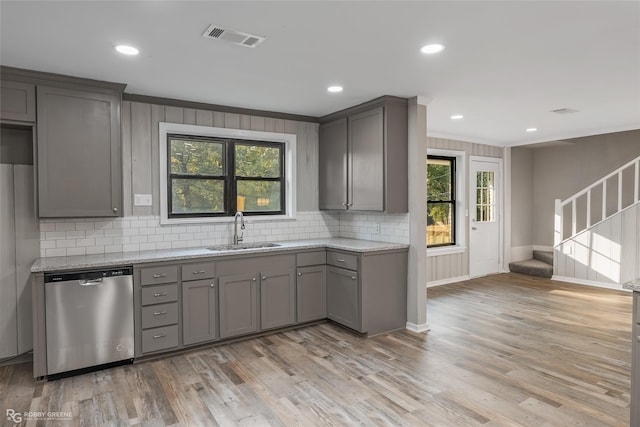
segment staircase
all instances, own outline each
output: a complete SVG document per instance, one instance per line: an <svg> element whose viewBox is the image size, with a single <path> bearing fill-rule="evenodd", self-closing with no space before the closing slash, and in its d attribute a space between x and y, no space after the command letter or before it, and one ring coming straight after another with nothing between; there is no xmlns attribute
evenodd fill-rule
<svg viewBox="0 0 640 427"><path fill-rule="evenodd" d="M553 274L553 252L549 251L543 251L533 250L533 259L509 263L509 269L511 272L546 278L551 278Z"/></svg>

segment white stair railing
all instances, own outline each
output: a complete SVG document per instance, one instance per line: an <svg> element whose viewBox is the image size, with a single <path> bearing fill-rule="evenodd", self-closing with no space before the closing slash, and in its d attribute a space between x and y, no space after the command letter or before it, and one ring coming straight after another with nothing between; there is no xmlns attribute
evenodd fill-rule
<svg viewBox="0 0 640 427"><path fill-rule="evenodd" d="M555 199L554 242L554 246L559 245L562 241L572 237L579 233L616 214L634 204L640 202L640 157L637 157L604 177L563 201L560 199ZM627 206L623 206L623 174L632 167L634 173L633 186L633 201ZM592 209L592 192L599 187L602 187L601 208L602 215L598 221L592 223L591 213ZM578 220L578 199L586 195L586 227L578 229L577 218ZM564 212L567 205L571 205L571 230L570 235L564 236ZM617 208L615 211L608 213L607 198L608 191L613 191L617 192ZM607 181L617 175L617 183L610 189Z"/></svg>

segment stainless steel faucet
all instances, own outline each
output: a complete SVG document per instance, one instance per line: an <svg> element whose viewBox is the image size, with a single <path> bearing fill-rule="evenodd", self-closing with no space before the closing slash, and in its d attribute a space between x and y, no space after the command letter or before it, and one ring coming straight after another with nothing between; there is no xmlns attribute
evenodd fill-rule
<svg viewBox="0 0 640 427"><path fill-rule="evenodd" d="M243 214L241 211L237 211L234 217L234 229L233 244L236 245L243 241L243 231L239 237L237 227L238 218L240 218L241 226L241 230L245 230L245 224Z"/></svg>

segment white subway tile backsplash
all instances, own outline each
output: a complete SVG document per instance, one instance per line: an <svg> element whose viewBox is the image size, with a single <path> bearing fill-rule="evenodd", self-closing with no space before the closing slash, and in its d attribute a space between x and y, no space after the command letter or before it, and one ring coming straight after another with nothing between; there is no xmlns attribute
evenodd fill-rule
<svg viewBox="0 0 640 427"><path fill-rule="evenodd" d="M230 243L233 235L233 223L178 225L160 225L158 216L141 216L99 221L93 219L49 220L41 219L41 256L67 256L79 254L95 254L131 251L195 247L202 247ZM328 213L330 212L298 212L297 220L253 221L249 218L243 231L245 242L258 242L339 237L355 238L400 243L408 243L408 214ZM375 232L379 223L380 233Z"/></svg>

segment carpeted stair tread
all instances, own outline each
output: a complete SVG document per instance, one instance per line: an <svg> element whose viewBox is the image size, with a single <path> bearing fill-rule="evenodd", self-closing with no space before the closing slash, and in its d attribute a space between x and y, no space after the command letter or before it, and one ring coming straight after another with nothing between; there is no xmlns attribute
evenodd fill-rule
<svg viewBox="0 0 640 427"><path fill-rule="evenodd" d="M553 252L551 251L546 251L534 250L533 253L533 258L540 261L544 262L548 264L553 265Z"/></svg>
<svg viewBox="0 0 640 427"><path fill-rule="evenodd" d="M553 274L553 269L552 265L542 261L535 259L532 259L523 261L513 262L509 264L509 268L511 272L546 278L551 278Z"/></svg>

